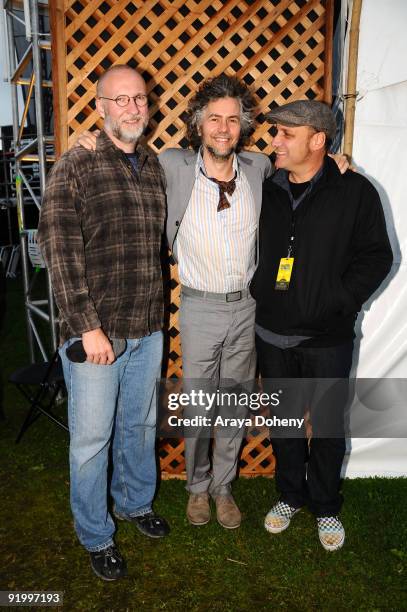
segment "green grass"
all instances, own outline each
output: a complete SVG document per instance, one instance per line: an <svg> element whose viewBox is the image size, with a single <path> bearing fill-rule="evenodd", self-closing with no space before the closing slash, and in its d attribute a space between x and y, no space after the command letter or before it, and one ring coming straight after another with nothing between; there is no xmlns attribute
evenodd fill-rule
<svg viewBox="0 0 407 612"><path fill-rule="evenodd" d="M26 433L18 446L13 442L24 415L24 403L13 388L6 386L4 400L6 420L1 423L0 450L1 513L0 518L0 590L64 590L64 610L228 611L235 612L257 610L407 610L407 479L361 479L345 481L343 488L345 503L342 515L347 534L344 549L335 553L327 553L320 546L313 517L305 510L295 517L288 531L277 536L269 535L262 526L264 516L276 498L274 481L260 478L238 480L233 491L244 516L241 529L225 531L214 520L202 528L190 527L185 518L186 494L183 481L166 481L161 483L154 508L166 517L172 528L170 537L157 541L144 537L128 523L119 523L116 540L129 565L129 577L117 583L105 583L95 577L90 569L88 557L76 540L69 507L68 440L64 432L42 417ZM21 287L15 280L8 287L8 316L2 340L1 367L4 379L14 369L27 361Z"/></svg>

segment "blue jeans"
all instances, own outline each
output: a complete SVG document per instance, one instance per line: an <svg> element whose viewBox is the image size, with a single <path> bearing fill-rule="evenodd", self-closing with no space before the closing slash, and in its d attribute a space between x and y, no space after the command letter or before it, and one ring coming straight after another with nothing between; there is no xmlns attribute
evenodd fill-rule
<svg viewBox="0 0 407 612"><path fill-rule="evenodd" d="M68 411L70 439L71 506L77 535L83 546L90 552L104 549L112 544L115 526L107 507L108 497L108 465L110 444L112 448L113 470L110 490L117 513L126 516L138 516L149 513L156 486L155 432L156 418L156 381L160 376L162 353L162 332L160 331L139 339L128 339L126 351L111 365L97 365L89 363L73 363L66 357L66 349L78 338L71 338L61 347L60 352L68 394Z"/></svg>

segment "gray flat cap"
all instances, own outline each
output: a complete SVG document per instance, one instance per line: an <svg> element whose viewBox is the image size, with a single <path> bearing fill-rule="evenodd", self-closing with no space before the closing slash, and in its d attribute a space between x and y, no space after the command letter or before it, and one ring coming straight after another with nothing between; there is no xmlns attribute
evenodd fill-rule
<svg viewBox="0 0 407 612"><path fill-rule="evenodd" d="M265 116L272 123L277 123L291 127L300 126L310 126L319 131L324 132L332 141L336 133L336 122L333 112L327 104L314 100L300 100L288 103L275 108Z"/></svg>

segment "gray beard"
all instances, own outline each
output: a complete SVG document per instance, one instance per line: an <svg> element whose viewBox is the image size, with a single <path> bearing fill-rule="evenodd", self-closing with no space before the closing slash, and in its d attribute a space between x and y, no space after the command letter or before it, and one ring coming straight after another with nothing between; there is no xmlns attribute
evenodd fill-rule
<svg viewBox="0 0 407 612"><path fill-rule="evenodd" d="M207 146L206 147L206 148L208 152L211 156L214 159L218 161L225 161L229 159L234 153L236 149L235 148L231 148L228 152L224 153L220 153L216 151L213 147Z"/></svg>
<svg viewBox="0 0 407 612"><path fill-rule="evenodd" d="M131 144L136 144L143 133L144 129L144 126L140 126L137 130L127 133L119 126L115 125L112 128L112 132L115 137L119 140L124 143Z"/></svg>

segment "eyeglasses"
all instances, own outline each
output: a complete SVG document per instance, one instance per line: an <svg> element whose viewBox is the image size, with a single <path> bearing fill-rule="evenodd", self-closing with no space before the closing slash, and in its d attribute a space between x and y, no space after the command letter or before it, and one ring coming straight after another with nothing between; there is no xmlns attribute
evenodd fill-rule
<svg viewBox="0 0 407 612"><path fill-rule="evenodd" d="M131 99L132 99L137 106L142 107L146 106L148 103L148 98L146 94L138 94L134 96L120 95L115 98L111 98L107 97L99 96L99 99L107 99L113 101L120 107L125 107L129 104Z"/></svg>

